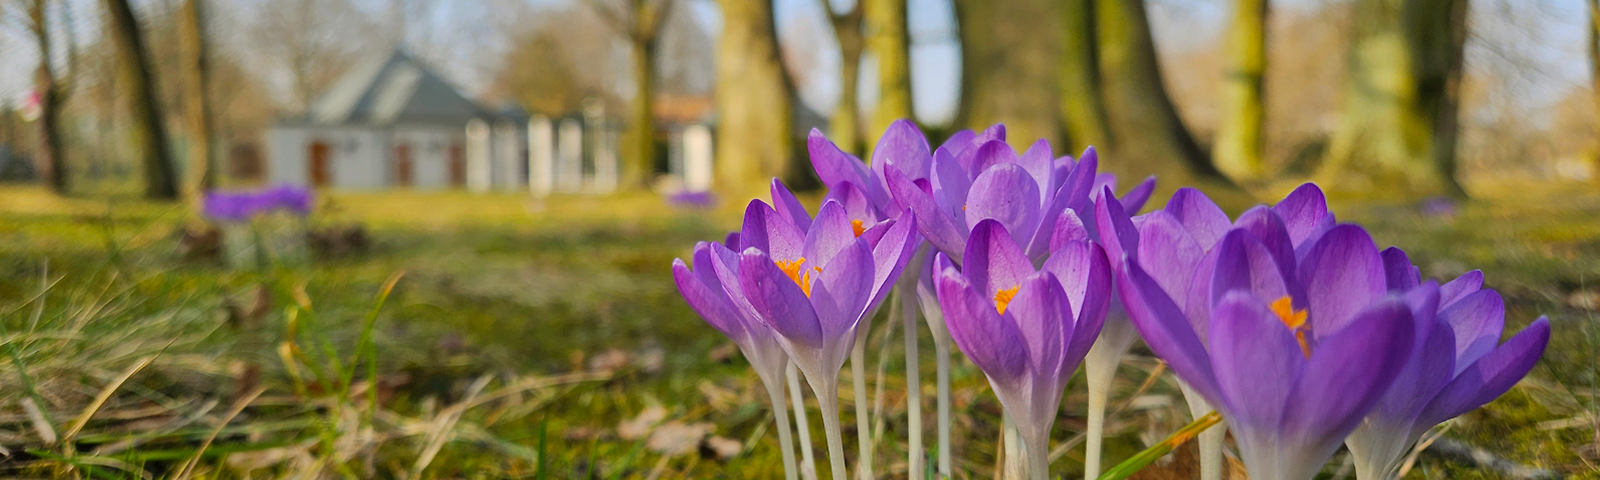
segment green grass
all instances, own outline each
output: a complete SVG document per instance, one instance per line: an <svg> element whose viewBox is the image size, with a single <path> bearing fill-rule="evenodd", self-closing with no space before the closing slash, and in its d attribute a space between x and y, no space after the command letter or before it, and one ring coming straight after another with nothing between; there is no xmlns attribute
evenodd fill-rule
<svg viewBox="0 0 1600 480"><path fill-rule="evenodd" d="M277 264L261 271L179 259L175 234L191 217L184 208L123 198L57 199L34 189L0 186L0 338L0 442L12 455L0 460L0 476L174 477L194 457L193 477L284 477L308 471L335 477L598 478L782 478L777 443L760 385L741 358L679 299L667 267L699 240L718 239L737 224L743 202L727 202L709 212L672 209L651 195L616 198L560 197L537 204L520 195L473 196L456 193L333 194L311 225L363 223L374 241L368 253L346 258ZM1340 219L1366 223L1381 244L1400 245L1433 277L1480 267L1507 299L1509 332L1547 313L1556 331L1550 352L1528 381L1500 400L1453 423L1449 435L1523 464L1594 479L1599 331L1594 313L1569 304L1575 293L1600 290L1600 196L1572 196L1573 189L1503 187L1447 218L1422 216L1412 207L1340 202ZM954 370L957 470L976 479L992 475L1000 410L977 370L959 359ZM1107 461L1113 465L1189 422L1169 376L1156 382L1108 425ZM667 411L663 423L711 423L712 434L746 443L744 452L725 462L691 451L664 458L642 438L623 438L619 425L656 405ZM885 436L877 447L878 472L904 476L904 383L896 338L886 338L879 318L870 346L885 355ZM71 442L44 442L41 428L65 431L121 373L152 355L155 359L114 391ZM1113 408L1129 401L1156 363L1138 350L1122 369ZM1453 461L1424 454L1412 478L1494 478ZM1083 391L1070 389L1054 438L1061 443L1082 430ZM263 284L271 305L258 321L230 322L225 299L245 304ZM932 413L931 342L923 332L925 411ZM1054 471L1071 479L1081 467L1081 446L1056 460ZM23 372L35 383L41 416L25 412ZM380 308L377 300L387 278L405 272ZM845 391L843 425L853 427L851 397ZM821 457L821 424L813 411L811 422ZM265 391L247 405L241 401L254 385ZM241 382L252 369L260 369L260 382ZM224 424L236 403L243 410Z"/></svg>

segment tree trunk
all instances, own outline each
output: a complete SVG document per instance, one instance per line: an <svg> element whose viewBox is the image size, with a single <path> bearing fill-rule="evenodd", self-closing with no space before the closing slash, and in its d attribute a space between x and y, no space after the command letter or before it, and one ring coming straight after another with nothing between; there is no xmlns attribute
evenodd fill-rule
<svg viewBox="0 0 1600 480"><path fill-rule="evenodd" d="M212 115L209 98L209 73L204 0L185 0L181 13L179 33L181 39L186 80L185 102L190 141L188 156L188 167L190 171L188 194L192 199L198 199L201 194L216 187L217 167L212 150Z"/></svg>
<svg viewBox="0 0 1600 480"><path fill-rule="evenodd" d="M1317 176L1334 189L1388 193L1396 196L1465 195L1454 179L1454 164L1460 68L1465 28L1465 0L1358 0L1355 5L1354 25L1342 119L1331 141L1329 155Z"/></svg>
<svg viewBox="0 0 1600 480"><path fill-rule="evenodd" d="M867 44L876 60L878 79L878 98L873 110L866 134L869 150L893 121L904 118L909 119L913 117L909 63L909 39L907 21L907 0L857 0L864 1Z"/></svg>
<svg viewBox="0 0 1600 480"><path fill-rule="evenodd" d="M1168 172L1173 162L1184 167L1197 178L1229 183L1215 167L1207 151L1201 147L1184 124L1166 90L1143 0L1097 0L1095 9L1100 47L1100 64L1107 106L1110 114L1113 136L1131 140L1119 143L1115 161L1141 171Z"/></svg>
<svg viewBox="0 0 1600 480"><path fill-rule="evenodd" d="M840 81L841 89L838 105L830 121L830 139L847 152L858 155L863 152L862 128L859 110L859 80L861 59L864 46L861 7L859 3L851 12L841 15L832 15L835 34L840 47L841 59ZM826 8L829 2L823 0L823 4Z"/></svg>
<svg viewBox="0 0 1600 480"><path fill-rule="evenodd" d="M146 198L174 200L178 195L176 176L171 159L163 118L156 96L154 74L136 18L127 0L104 0L105 5L121 65L121 82L126 86L129 98L129 110L132 121L130 126L137 143L146 181Z"/></svg>
<svg viewBox="0 0 1600 480"><path fill-rule="evenodd" d="M1459 131L1459 109L1464 47L1467 35L1468 0L1415 0L1409 6L1408 19L1413 47L1414 69L1418 84L1418 99L1421 115L1432 133L1431 154L1431 163L1434 168L1444 194L1464 199L1467 195L1457 179L1457 143Z"/></svg>
<svg viewBox="0 0 1600 480"><path fill-rule="evenodd" d="M1113 139L1107 129L1108 120L1100 76L1098 46L1096 35L1094 0L1067 0L1062 4L1064 22L1060 30L1064 34L1058 78L1061 84L1061 113L1068 139L1068 152L1075 155L1091 145L1101 149L1114 149Z"/></svg>
<svg viewBox="0 0 1600 480"><path fill-rule="evenodd" d="M718 42L716 94L718 148L716 154L717 172L724 189L736 192L753 191L765 185L765 177L789 177L793 170L792 108L789 81L783 68L776 38L772 5L769 1L719 0L723 13L723 32Z"/></svg>
<svg viewBox="0 0 1600 480"><path fill-rule="evenodd" d="M1591 87L1596 105L1596 112L1600 114L1600 0L1588 0L1590 20L1588 27L1589 52L1589 59L1591 63ZM1597 146L1595 151L1591 153L1591 180L1600 183L1600 146ZM1600 138L1600 121L1596 121L1597 138Z"/></svg>
<svg viewBox="0 0 1600 480"><path fill-rule="evenodd" d="M60 124L60 111L63 100L62 88L52 69L52 42L45 11L47 0L33 0L28 6L28 13L40 54L40 61L35 73L35 87L39 97L40 116L38 120L39 143L37 164L41 167L39 172L49 188L55 193L63 195L69 192L70 184L70 172L63 146Z"/></svg>
<svg viewBox="0 0 1600 480"><path fill-rule="evenodd" d="M1021 0L1013 2L997 2L986 0L957 0L955 4L959 23L962 57L961 109L957 123L977 130L1002 121L1007 126L1007 140L1014 148L1025 148L1041 138L1050 140L1053 145L1061 145L1056 61L1061 47L1060 36L1050 34L1060 28L1059 6L1053 0Z"/></svg>
<svg viewBox="0 0 1600 480"><path fill-rule="evenodd" d="M1233 5L1232 24L1228 32L1228 61L1230 66L1225 81L1226 114L1217 133L1213 152L1218 168L1235 180L1255 180L1265 174L1262 160L1263 82L1266 61L1265 44L1265 26L1268 13L1268 2L1264 0L1234 0Z"/></svg>
<svg viewBox="0 0 1600 480"><path fill-rule="evenodd" d="M633 74L635 85L635 95L629 107L629 126L623 137L625 161L622 186L628 189L647 189L654 173L656 154L654 131L654 102L653 67L658 45L653 38L641 38L636 34L630 41L632 52Z"/></svg>

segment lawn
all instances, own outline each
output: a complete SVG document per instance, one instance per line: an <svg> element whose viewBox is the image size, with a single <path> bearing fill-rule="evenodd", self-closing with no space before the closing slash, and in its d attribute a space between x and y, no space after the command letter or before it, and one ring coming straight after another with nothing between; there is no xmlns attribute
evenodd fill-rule
<svg viewBox="0 0 1600 480"><path fill-rule="evenodd" d="M101 477L280 477L312 472L320 476L474 478L782 478L777 445L763 390L738 353L679 299L667 267L700 240L719 238L738 221L743 202L726 201L708 210L669 207L654 196L552 198L539 203L514 194L404 193L326 195L308 227L363 224L371 241L366 251L332 258L241 262L239 268L178 255L179 231L193 219L183 207L122 198L57 198L31 188L0 186L0 386L0 476L50 476L75 471ZM1507 185L1479 191L1480 200L1448 208L1337 202L1340 220L1365 222L1381 244L1405 247L1427 275L1447 278L1480 267L1506 299L1508 334L1546 313L1555 328L1550 351L1528 380L1495 403L1450 423L1437 449L1421 455L1409 478L1501 478L1504 473L1451 452L1476 448L1512 465L1598 479L1600 332L1600 198L1591 186ZM1120 373L1106 458L1115 463L1188 422L1173 380L1146 351L1137 348ZM876 471L903 477L906 469L903 369L899 333L879 317L869 341L869 387L881 417ZM958 359L953 374L958 478L992 477L1000 410L979 371ZM1083 427L1084 391L1074 382L1053 439L1072 447ZM1188 478L1189 453L1145 471L1146 478ZM932 341L923 331L924 409L932 418ZM1081 469L1081 447L1062 448L1054 470L1070 479ZM853 399L844 380L844 426L853 456ZM821 458L821 426L812 405L811 425ZM1342 454L1327 469L1337 476Z"/></svg>

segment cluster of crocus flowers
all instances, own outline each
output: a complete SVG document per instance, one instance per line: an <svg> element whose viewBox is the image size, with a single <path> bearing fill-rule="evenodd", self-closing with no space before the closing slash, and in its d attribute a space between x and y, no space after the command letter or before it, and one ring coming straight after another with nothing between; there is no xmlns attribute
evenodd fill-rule
<svg viewBox="0 0 1600 480"><path fill-rule="evenodd" d="M1364 228L1337 222L1318 187L1306 183L1274 206L1257 206L1233 219L1196 189L1182 188L1161 209L1135 216L1154 190L1153 176L1117 198L1114 177L1099 172L1099 156L1091 147L1078 158L1056 156L1042 139L1019 155L1006 143L1004 126L958 133L934 150L911 122L899 120L884 133L868 165L813 131L807 145L813 166L828 190L815 216L777 179L771 182L771 202L751 200L740 229L722 241L695 245L692 268L680 259L672 267L679 288L692 307L745 352L770 393L790 480L795 473L782 385L783 370L803 372L821 407L834 479L846 479L837 380L847 357L854 368L861 478L873 478L861 363L864 331L882 303L894 292L905 315L909 475L923 476L916 315L923 313L939 350L940 475L949 476L948 350L951 342L985 375L1007 418L1007 455L1015 472L1048 479L1049 436L1070 376L1084 363L1090 400L1085 475L1098 476L1100 427L1114 369L1131 344L1140 337L1175 373L1196 418L1214 410L1222 416L1253 479L1310 480L1342 445L1349 445L1360 479L1388 479L1424 431L1501 396L1533 367L1549 339L1549 323L1542 318L1502 344L1505 307L1476 271L1443 285L1422 279L1403 251L1379 250ZM1203 479L1219 479L1224 428L1201 434ZM795 386L796 413L805 420Z"/></svg>
<svg viewBox="0 0 1600 480"><path fill-rule="evenodd" d="M1148 346L1184 381L1187 389L1223 415L1252 479L1303 480L1312 478L1347 439L1372 478L1384 478L1427 427L1493 400L1526 374L1543 351L1549 332L1543 319L1498 348L1503 311L1493 293L1463 294L1480 286L1470 278L1450 288L1450 302L1441 302L1441 287L1418 280L1416 271L1397 249L1383 254L1360 226L1335 223L1315 185L1306 184L1278 205L1251 209L1232 222L1197 190L1179 191L1164 209L1131 220L1114 200L1103 200L1096 214L1108 251L1120 252L1119 294ZM1474 295L1475 302L1461 303L1465 295ZM1459 338L1471 346L1457 350Z"/></svg>
<svg viewBox="0 0 1600 480"><path fill-rule="evenodd" d="M296 216L304 216L310 213L314 205L314 197L310 191L302 187L283 185L256 191L245 191L231 192L215 191L206 193L203 199L202 212L205 217L222 222L245 222L261 215L276 211L283 211Z"/></svg>

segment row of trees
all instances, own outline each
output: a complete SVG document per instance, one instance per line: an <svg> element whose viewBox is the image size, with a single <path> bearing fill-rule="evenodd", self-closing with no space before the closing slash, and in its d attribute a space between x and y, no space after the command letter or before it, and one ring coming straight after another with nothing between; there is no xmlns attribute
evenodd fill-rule
<svg viewBox="0 0 1600 480"><path fill-rule="evenodd" d="M175 199L183 192L196 194L214 185L216 168L211 149L211 112L207 100L208 80L207 52L202 0L183 0L177 25L184 73L183 84L190 141L189 182L180 181L171 152L154 64L145 34L128 0L102 0L106 34L118 60L114 83L125 91L123 108L131 119L128 128L141 169L147 198ZM64 2L45 0L13 0L8 6L13 18L20 18L37 46L40 59L34 77L39 113L35 154L45 183L54 191L65 194L71 187L72 171L67 155L62 108L79 84L69 80L81 66L71 8ZM64 59L57 57L56 39L65 40Z"/></svg>
<svg viewBox="0 0 1600 480"><path fill-rule="evenodd" d="M1310 167L1287 173L1263 160L1263 126L1271 121L1266 98L1268 0L1228 0L1223 95L1183 103L1211 102L1219 113L1214 131L1198 132L1180 114L1155 46L1146 0L952 0L962 54L960 99L954 124L924 126L933 135L1005 121L1017 139L1049 138L1065 152L1096 144L1125 173L1187 174L1192 180L1222 185L1257 185L1287 176L1311 176L1337 188L1378 190L1406 195L1464 195L1456 177L1464 45L1468 34L1468 0L1350 0L1345 56L1325 60L1344 64L1337 124L1324 128L1327 140ZM73 177L66 150L82 146L65 140L63 106L88 85L78 70L106 76L95 89L122 103L115 110L122 117L150 197L171 198L213 185L218 154L210 141L232 129L230 101L221 92L266 78L285 82L279 105L255 106L261 118L302 109L363 50L404 42L423 58L460 67L459 50L425 48L431 31L406 27L438 16L436 1L394 0L387 24L346 0L288 0L260 3L218 2L220 7L245 7L246 24L223 29L236 36L233 56L219 56L205 28L206 0L179 0L162 15L134 15L126 0L99 0L105 35L92 45L104 58L80 50L70 1L62 0L0 0L9 24L26 26L43 58L34 78L42 109L35 150L51 188L66 192ZM579 0L569 9L587 13L593 24L574 23L514 0L451 6L488 12L484 26L462 21L463 29L507 29L506 24L538 25L512 34L507 51L491 60L499 66L489 93L547 113L569 111L583 95L612 96L627 114L624 148L626 185L647 189L658 154L653 135L659 89L713 88L719 124L718 166L722 185L740 185L764 176L804 177L792 126L798 80L811 73L794 59L812 53L781 45L772 1L716 0L722 19L721 34L666 35L688 23L688 10L712 7L710 0ZM830 139L863 156L889 120L912 116L907 1L897 0L819 1L838 47L840 99L830 121ZM191 157L181 182L168 144L164 109L175 113ZM879 94L871 106L855 109L863 81ZM272 75L240 69L240 62L273 64ZM606 91L621 74L632 78L628 92ZM615 39L627 49L626 61L611 62ZM485 50L480 38L463 38L469 52ZM875 78L860 78L862 62L874 62ZM230 89L209 89L218 74ZM241 44L254 51L241 59Z"/></svg>
<svg viewBox="0 0 1600 480"><path fill-rule="evenodd" d="M1116 157L1121 167L1138 172L1187 173L1192 179L1221 185L1260 184L1276 177L1263 160L1264 88L1269 7L1267 0L1232 0L1227 35L1227 77L1222 101L1224 116L1209 146L1187 128L1166 88L1144 0L1018 0L1012 1L954 0L962 52L962 86L957 126L969 128L1005 121L1017 139L1048 138L1075 151L1091 144ZM1314 177L1336 188L1379 190L1411 196L1466 194L1456 179L1456 139L1468 1L1464 0L1354 0L1353 31L1344 61L1348 63L1340 118ZM795 176L790 122L793 82L785 75L770 2L721 1L724 28L717 50L716 98L721 126L718 160L725 185L761 176ZM860 0L842 11L824 0L842 57L840 107L833 115L831 137L860 154L889 120L911 116L906 4L905 0ZM635 93L627 144L631 184L643 189L653 160L649 136L653 29L673 6L673 0L628 0L631 15L606 13L634 43ZM876 59L878 100L860 120L855 109L858 69L864 52ZM611 12L612 4L593 0L596 11Z"/></svg>

